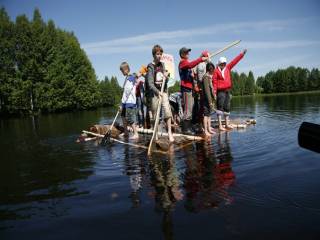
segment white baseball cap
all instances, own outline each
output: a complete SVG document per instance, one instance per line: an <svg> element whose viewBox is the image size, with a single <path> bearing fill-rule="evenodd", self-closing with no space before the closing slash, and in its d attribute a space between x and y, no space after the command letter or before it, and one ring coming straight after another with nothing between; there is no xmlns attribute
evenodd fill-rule
<svg viewBox="0 0 320 240"><path fill-rule="evenodd" d="M226 57L220 57L218 61L218 64L224 63L228 62L227 61Z"/></svg>

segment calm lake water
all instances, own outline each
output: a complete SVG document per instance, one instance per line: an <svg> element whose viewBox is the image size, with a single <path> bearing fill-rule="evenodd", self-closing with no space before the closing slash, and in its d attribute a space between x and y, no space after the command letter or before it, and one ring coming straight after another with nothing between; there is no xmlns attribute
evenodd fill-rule
<svg viewBox="0 0 320 240"><path fill-rule="evenodd" d="M157 153L151 159L147 159L145 150L117 144L107 147L97 146L94 142L74 143L82 129L86 129L93 124L110 122L115 113L112 109L41 116L34 118L0 119L0 149L1 153L0 168L0 239L232 239L320 239L320 154L298 147L297 135L300 124L304 121L320 124L320 93L316 94L236 98L232 99L232 117L245 119L252 117L257 120L257 125L249 127L245 130L219 134L213 137L211 141L194 143L183 148L165 155Z"/></svg>

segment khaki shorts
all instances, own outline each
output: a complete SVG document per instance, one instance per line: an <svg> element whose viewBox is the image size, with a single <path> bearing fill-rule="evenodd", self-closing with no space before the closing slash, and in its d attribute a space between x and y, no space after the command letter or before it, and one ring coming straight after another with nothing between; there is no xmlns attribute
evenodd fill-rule
<svg viewBox="0 0 320 240"><path fill-rule="evenodd" d="M172 118L172 114L170 105L167 93L163 93L162 102L162 107L163 115L164 119ZM159 97L155 96L152 98L151 105L151 109L153 117L154 118L155 118L157 110L159 99Z"/></svg>

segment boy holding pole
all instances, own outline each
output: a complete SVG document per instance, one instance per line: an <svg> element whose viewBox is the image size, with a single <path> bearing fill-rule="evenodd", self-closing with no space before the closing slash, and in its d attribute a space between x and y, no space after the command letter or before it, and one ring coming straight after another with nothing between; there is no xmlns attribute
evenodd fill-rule
<svg viewBox="0 0 320 240"><path fill-rule="evenodd" d="M167 88L168 73L165 69L164 64L160 61L163 53L162 47L158 45L155 45L152 50L153 60L154 61L149 64L148 65L147 78L149 89L148 95L151 99L151 108L153 117L155 117L160 99L160 95L162 98L161 106L163 109L163 117L167 125L169 141L174 143L174 139L172 133L171 124L172 114L170 106L168 97ZM165 84L163 93L161 93L162 84ZM156 131L158 129L153 129ZM155 120L157 119L152 119Z"/></svg>
<svg viewBox="0 0 320 240"><path fill-rule="evenodd" d="M128 125L132 127L134 135L129 139L138 139L138 135L136 121L136 76L130 74L130 68L128 63L127 62L123 62L120 66L120 70L125 77L125 80L123 92L120 109L121 109L121 115L123 123L125 136L128 136L128 131L127 127Z"/></svg>

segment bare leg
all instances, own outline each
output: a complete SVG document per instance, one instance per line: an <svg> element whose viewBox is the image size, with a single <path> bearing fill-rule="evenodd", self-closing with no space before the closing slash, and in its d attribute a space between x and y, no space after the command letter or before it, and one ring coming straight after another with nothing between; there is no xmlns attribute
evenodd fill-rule
<svg viewBox="0 0 320 240"><path fill-rule="evenodd" d="M229 116L227 115L225 115L225 123L226 129L231 130L234 128L231 126L230 127L229 120Z"/></svg>
<svg viewBox="0 0 320 240"><path fill-rule="evenodd" d="M169 140L171 143L175 141L174 140L172 133L171 124L171 118L167 118L169 119L166 119L168 130L168 134Z"/></svg>
<svg viewBox="0 0 320 240"><path fill-rule="evenodd" d="M138 139L139 137L137 129L137 125L134 123L133 125L132 123L133 134L134 132L133 136L130 137L130 139L135 140L133 139Z"/></svg>
<svg viewBox="0 0 320 240"><path fill-rule="evenodd" d="M128 132L127 122L125 118L126 117L122 117L123 124L124 130L124 136L127 137L128 137L129 133Z"/></svg>
<svg viewBox="0 0 320 240"><path fill-rule="evenodd" d="M208 117L206 116L204 116L203 121L204 131L205 135L209 137L210 135L211 137L211 135L208 128Z"/></svg>
<svg viewBox="0 0 320 240"><path fill-rule="evenodd" d="M220 129L220 131L224 131L227 130L223 127L221 119L221 115L218 115L219 131Z"/></svg>
<svg viewBox="0 0 320 240"><path fill-rule="evenodd" d="M208 121L207 119L208 123L208 129L211 134L215 134L215 133L211 127L211 117L208 117Z"/></svg>

